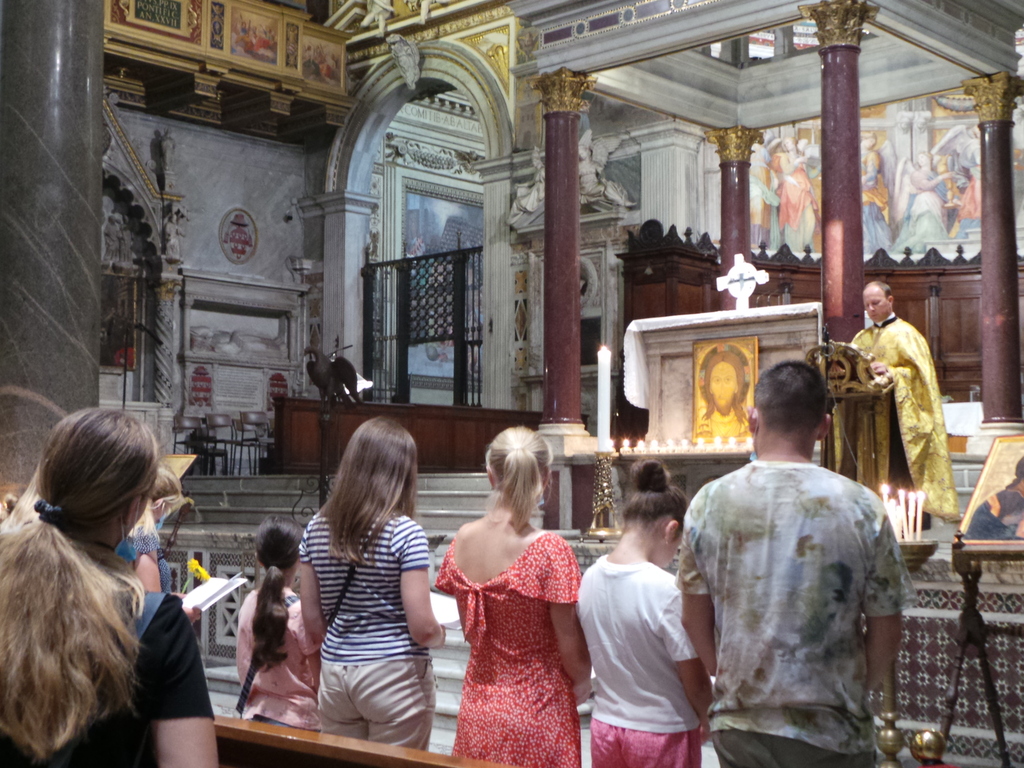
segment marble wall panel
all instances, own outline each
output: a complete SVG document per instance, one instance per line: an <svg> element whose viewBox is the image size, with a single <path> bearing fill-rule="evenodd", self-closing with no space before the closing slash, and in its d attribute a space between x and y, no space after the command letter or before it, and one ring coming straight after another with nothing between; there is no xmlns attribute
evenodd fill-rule
<svg viewBox="0 0 1024 768"><path fill-rule="evenodd" d="M183 196L188 215L182 248L183 266L205 272L261 277L281 282L292 282L293 278L286 265L287 257L302 257L304 253L302 225L292 208L292 201L306 194L307 165L302 147L268 141L119 108L118 116L136 152L144 164L150 160L150 146L156 132L169 130L175 145L172 163L173 187L169 191ZM234 264L225 257L217 239L223 216L232 208L242 208L252 216L258 229L258 246L251 260L241 265Z"/></svg>

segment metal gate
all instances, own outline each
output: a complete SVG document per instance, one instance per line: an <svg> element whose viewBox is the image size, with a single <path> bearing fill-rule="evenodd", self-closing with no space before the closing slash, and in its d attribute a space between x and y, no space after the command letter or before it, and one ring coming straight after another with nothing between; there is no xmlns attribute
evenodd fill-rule
<svg viewBox="0 0 1024 768"><path fill-rule="evenodd" d="M367 264L362 271L364 283L364 365L372 371L372 399L379 402L410 403L411 379L409 369L409 349L415 345L451 341L453 362L452 405L480 406L482 385L481 352L483 332L482 289L482 247L477 247L438 254Z"/></svg>

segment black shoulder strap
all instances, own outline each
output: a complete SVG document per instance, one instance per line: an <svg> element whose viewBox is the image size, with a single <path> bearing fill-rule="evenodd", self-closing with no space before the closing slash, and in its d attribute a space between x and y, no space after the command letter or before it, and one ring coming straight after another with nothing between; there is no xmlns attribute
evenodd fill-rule
<svg viewBox="0 0 1024 768"><path fill-rule="evenodd" d="M326 631L332 626L350 586L355 573L356 567L355 563L350 563L346 577L336 602L331 613L328 618L326 624Z"/></svg>

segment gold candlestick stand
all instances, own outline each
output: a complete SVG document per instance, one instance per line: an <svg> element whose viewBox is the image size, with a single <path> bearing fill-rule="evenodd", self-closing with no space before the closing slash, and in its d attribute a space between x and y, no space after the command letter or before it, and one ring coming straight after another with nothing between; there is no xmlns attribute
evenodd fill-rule
<svg viewBox="0 0 1024 768"><path fill-rule="evenodd" d="M612 479L612 468L615 452L599 452L596 454L593 505L593 518L590 528L581 536L582 540L603 542L608 539L617 538L622 534L616 523L614 501L614 491Z"/></svg>
<svg viewBox="0 0 1024 768"><path fill-rule="evenodd" d="M896 661L894 660L883 681L883 710L880 715L884 725L878 731L877 742L885 758L880 764L880 768L901 768L901 764L896 757L904 745L903 735L896 725L898 720L896 678ZM937 550L938 542L933 539L923 541L901 541L900 546L903 557L908 569L912 573L916 573Z"/></svg>

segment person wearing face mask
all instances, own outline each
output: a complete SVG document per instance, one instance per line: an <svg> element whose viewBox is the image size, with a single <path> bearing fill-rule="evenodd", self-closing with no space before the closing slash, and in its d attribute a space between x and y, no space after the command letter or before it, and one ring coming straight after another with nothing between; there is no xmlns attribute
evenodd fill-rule
<svg viewBox="0 0 1024 768"><path fill-rule="evenodd" d="M133 554L127 538L153 493L159 458L157 442L148 427L121 411L88 409L66 416L50 432L33 480L34 512L0 532L0 673L0 764L6 768L85 768L92 765L113 768L216 768L218 762L213 716L198 644L176 596L147 593L128 560Z"/></svg>
<svg viewBox="0 0 1024 768"><path fill-rule="evenodd" d="M914 326L895 315L891 289L887 284L875 281L867 284L863 293L865 312L872 324L857 334L851 343L876 357L871 364L872 373L893 385L891 404L888 410L876 411L874 456L879 478L892 487L919 490L926 492L924 511L948 521L960 520L959 505L950 459L940 393L932 356L927 341Z"/></svg>
<svg viewBox="0 0 1024 768"><path fill-rule="evenodd" d="M153 501L147 508L132 531L130 539L137 555L133 565L147 592L171 593L171 569L164 556L158 533L163 524L164 519L183 505L185 500L180 482L176 474L165 462L159 464L156 484L153 491Z"/></svg>

